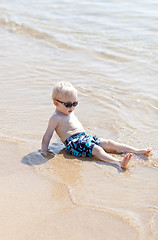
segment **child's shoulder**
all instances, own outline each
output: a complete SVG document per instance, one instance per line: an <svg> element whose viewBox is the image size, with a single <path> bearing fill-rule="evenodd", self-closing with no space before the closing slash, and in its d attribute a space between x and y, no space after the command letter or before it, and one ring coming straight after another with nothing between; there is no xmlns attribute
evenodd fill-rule
<svg viewBox="0 0 158 240"><path fill-rule="evenodd" d="M59 114L58 114L55 110L53 114L50 118L50 122L52 120L56 120L60 118Z"/></svg>
<svg viewBox="0 0 158 240"><path fill-rule="evenodd" d="M50 117L50 121L60 121L62 118L62 114L61 116L60 112L54 111L53 115Z"/></svg>
<svg viewBox="0 0 158 240"><path fill-rule="evenodd" d="M54 127L55 128L61 120L60 121L60 116L54 112L52 116L50 117L49 122L49 126Z"/></svg>

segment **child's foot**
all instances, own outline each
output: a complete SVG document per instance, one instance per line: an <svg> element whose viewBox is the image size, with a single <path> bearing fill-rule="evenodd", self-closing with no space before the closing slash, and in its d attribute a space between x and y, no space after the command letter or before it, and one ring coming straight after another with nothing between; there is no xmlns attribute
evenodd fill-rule
<svg viewBox="0 0 158 240"><path fill-rule="evenodd" d="M124 170L126 170L126 168L128 164L128 163L130 160L132 156L132 155L130 152L128 155L127 153L121 163L121 168Z"/></svg>
<svg viewBox="0 0 158 240"><path fill-rule="evenodd" d="M148 148L146 149L142 149L137 151L138 155L139 154L149 155L151 153L152 149L153 148Z"/></svg>

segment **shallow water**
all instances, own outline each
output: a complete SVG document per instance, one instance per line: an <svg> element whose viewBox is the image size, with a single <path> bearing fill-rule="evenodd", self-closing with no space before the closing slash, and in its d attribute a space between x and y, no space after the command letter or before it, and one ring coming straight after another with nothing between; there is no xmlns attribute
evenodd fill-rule
<svg viewBox="0 0 158 240"><path fill-rule="evenodd" d="M0 2L0 64L1 68L0 121L0 140L7 142L16 142L26 150L24 152L36 153L26 158L32 161L40 156L36 151L40 148L41 139L54 108L51 99L52 88L57 81L68 80L77 88L79 104L76 110L76 114L83 124L87 131L100 137L109 138L138 147L146 147L151 146L154 154L148 158L141 156L134 155L130 164L129 171L122 173L117 168L101 163L80 161L62 154L57 155L51 160L40 165L32 164L37 172L51 179L52 176L65 185L74 204L115 214L129 223L139 234L139 239L156 239L158 223L158 190L157 186L158 178L157 170L158 164L157 136L158 132L158 44L158 18L157 14L158 4L155 0L133 1L114 0L110 1L77 1L70 0L52 1L48 0L44 2L40 0L15 1L7 0ZM56 134L51 141L57 141Z"/></svg>

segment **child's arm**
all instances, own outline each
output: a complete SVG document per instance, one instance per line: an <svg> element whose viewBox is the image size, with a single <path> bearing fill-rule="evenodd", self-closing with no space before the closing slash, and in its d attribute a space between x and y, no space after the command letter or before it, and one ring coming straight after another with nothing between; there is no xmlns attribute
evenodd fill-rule
<svg viewBox="0 0 158 240"><path fill-rule="evenodd" d="M47 156L48 152L48 149L49 143L52 137L54 131L58 124L59 120L54 115L50 118L47 129L44 135L42 140L41 153L42 154L45 156Z"/></svg>

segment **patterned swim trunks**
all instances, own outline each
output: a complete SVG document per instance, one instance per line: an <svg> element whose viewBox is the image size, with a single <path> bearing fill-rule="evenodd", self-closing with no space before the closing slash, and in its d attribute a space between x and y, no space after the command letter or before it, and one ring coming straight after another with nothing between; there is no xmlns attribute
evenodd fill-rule
<svg viewBox="0 0 158 240"><path fill-rule="evenodd" d="M73 155L78 156L86 157L90 157L92 156L92 152L93 148L95 145L99 145L100 141L100 139L95 136L89 135L91 134L87 134L84 132L80 132L82 133L78 133L74 135L73 135L67 139L66 139L64 143L66 147L67 152Z"/></svg>

